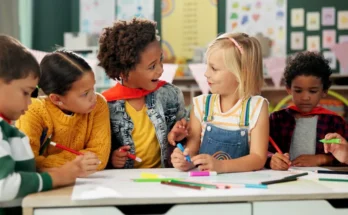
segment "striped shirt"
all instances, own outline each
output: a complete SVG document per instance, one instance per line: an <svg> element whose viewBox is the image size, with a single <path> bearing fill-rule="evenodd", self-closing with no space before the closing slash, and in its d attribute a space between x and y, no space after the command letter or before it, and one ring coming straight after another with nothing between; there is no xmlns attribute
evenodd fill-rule
<svg viewBox="0 0 348 215"><path fill-rule="evenodd" d="M52 188L52 179L48 173L37 173L36 170L34 156L29 143L29 139L16 128L12 126L1 118L0 119L0 195L0 215L1 213L2 207L11 207L20 206L19 198L20 198L32 193L48 190Z"/></svg>
<svg viewBox="0 0 348 215"><path fill-rule="evenodd" d="M210 104L213 106L212 112L213 118L209 123L210 123L217 127L228 130L239 130L240 116L243 115L242 110L242 99L238 100L236 104L229 110L223 113L222 113L220 105L220 97L218 94L215 101ZM262 106L264 101L268 102L266 99L260 96L253 96L250 101L249 120L249 143L250 141L250 132L255 126L261 111ZM202 128L201 138L203 138L205 130L206 124L203 119L205 112L204 113L207 95L201 95L193 99L194 111L196 118L201 122Z"/></svg>

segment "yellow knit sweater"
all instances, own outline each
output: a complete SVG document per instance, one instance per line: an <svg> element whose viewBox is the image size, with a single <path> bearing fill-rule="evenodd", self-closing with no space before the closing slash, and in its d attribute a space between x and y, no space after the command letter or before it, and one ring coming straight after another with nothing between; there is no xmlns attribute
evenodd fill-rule
<svg viewBox="0 0 348 215"><path fill-rule="evenodd" d="M42 155L39 155L40 147L40 137L44 129L47 128L47 137L51 136L52 141L63 145L83 153L88 151L96 154L101 162L98 168L99 170L104 169L108 161L111 144L111 140L109 116L109 112L107 104L104 98L99 94L97 94L97 103L93 111L87 114L75 114L71 116L65 114L47 98L41 98L33 99L28 111L16 122L16 126L29 137L31 146L35 157L37 169L58 167L74 159L76 155L50 145L46 149Z"/></svg>

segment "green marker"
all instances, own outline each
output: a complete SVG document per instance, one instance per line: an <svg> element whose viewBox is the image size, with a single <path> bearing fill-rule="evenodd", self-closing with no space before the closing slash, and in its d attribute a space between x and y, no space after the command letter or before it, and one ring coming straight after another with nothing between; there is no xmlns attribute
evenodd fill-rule
<svg viewBox="0 0 348 215"><path fill-rule="evenodd" d="M174 180L182 180L178 178L140 178L138 179L133 179L134 182L163 182L161 181L165 182L168 182Z"/></svg>
<svg viewBox="0 0 348 215"><path fill-rule="evenodd" d="M319 181L324 181L339 182L348 182L348 179L343 179L329 178L319 178Z"/></svg>
<svg viewBox="0 0 348 215"><path fill-rule="evenodd" d="M341 144L340 139L336 138L334 139L328 139L330 140L324 139L323 139L319 141L325 144L340 144L340 142Z"/></svg>

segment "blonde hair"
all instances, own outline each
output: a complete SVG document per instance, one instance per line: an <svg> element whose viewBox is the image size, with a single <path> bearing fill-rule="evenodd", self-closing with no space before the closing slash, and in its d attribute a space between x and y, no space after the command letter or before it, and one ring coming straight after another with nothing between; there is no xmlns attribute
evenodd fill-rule
<svg viewBox="0 0 348 215"><path fill-rule="evenodd" d="M242 33L224 33L215 39L208 47L206 54L206 59L208 60L212 52L219 50L223 50L224 60L225 65L227 69L235 75L239 84L238 89L237 87L239 98L245 99L251 96L255 95L260 94L264 81L262 67L263 69L262 59L262 55L261 46L259 42L255 37L251 37L246 34Z"/></svg>

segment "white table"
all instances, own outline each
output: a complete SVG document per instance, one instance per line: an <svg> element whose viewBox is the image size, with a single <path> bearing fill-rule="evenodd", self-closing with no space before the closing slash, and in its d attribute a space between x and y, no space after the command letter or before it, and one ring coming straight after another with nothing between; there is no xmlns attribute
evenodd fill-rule
<svg viewBox="0 0 348 215"><path fill-rule="evenodd" d="M254 215L274 214L278 213L283 215L304 214L328 214L333 215L348 214L348 183L340 182L320 182L314 179L314 173L302 178L298 181L272 185L267 189L257 189L235 188L227 190L218 190L208 189L201 191L162 185L158 183L136 183L129 179L139 178L142 172L156 173L168 177L186 178L188 174L172 169L151 169L146 170L134 169L130 170L114 170L102 171L86 179L78 180L75 189L78 198L82 196L87 200L71 200L73 187L67 187L47 192L30 195L25 198L22 203L24 215L41 215L100 214L110 214L121 215L123 210L135 209L141 215L145 209L160 208L164 210L156 213L171 215L200 214L205 215L217 213L221 215L227 214ZM238 173L226 174L210 177L190 178L196 181L201 181L239 183L251 183L280 177L290 173L269 170L249 173ZM328 199L347 199L347 207L342 209L336 209L329 204ZM107 194L109 198L87 199L101 195L101 193Z"/></svg>

